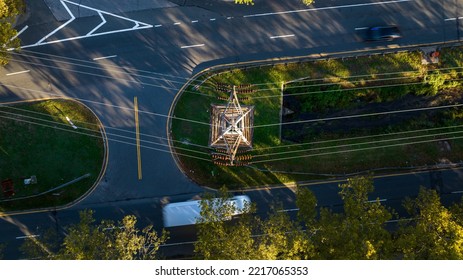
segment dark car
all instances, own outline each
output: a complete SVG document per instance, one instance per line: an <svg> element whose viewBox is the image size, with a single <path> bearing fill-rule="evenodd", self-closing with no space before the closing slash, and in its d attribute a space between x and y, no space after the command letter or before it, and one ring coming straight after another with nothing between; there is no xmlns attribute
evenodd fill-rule
<svg viewBox="0 0 463 280"><path fill-rule="evenodd" d="M371 27L367 29L366 36L366 41L389 41L400 38L402 37L399 28L396 26L378 26L374 27Z"/></svg>

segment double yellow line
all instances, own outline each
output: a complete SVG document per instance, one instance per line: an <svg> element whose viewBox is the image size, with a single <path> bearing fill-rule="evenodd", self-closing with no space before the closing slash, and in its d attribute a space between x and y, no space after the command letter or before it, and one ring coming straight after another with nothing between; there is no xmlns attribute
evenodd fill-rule
<svg viewBox="0 0 463 280"><path fill-rule="evenodd" d="M139 126L138 107L138 98L136 97L134 97L134 110L135 118L136 138L136 146L137 152L138 172L138 180L142 180L142 167L141 160L140 141L140 131Z"/></svg>

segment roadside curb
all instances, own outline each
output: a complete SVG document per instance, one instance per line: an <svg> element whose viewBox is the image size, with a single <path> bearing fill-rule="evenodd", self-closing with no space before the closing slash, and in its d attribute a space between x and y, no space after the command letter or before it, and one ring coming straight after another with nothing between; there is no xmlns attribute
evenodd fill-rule
<svg viewBox="0 0 463 280"><path fill-rule="evenodd" d="M173 115L176 105L186 89L199 77L210 72L217 72L205 78L206 80L215 75L221 70L221 73L238 69L268 66L291 63L311 62L323 60L336 59L346 59L364 56L382 55L387 54L418 51L425 47L446 47L448 48L462 46L463 42L456 41L449 41L444 44L440 43L428 44L418 44L410 46L393 48L381 48L369 50L361 50L341 52L312 54L290 57L280 57L258 60L254 60L242 62L235 62L219 64L206 67L193 74L191 78L182 86L175 96L168 113L166 129L166 133L168 137L168 143L170 152L177 166L184 175L191 181L196 183L187 173L183 168L180 160L174 150L171 132L172 130L172 120L175 116ZM435 169L452 169L452 167L442 168L435 168L431 167L424 170L419 168L417 169L410 169L408 173L421 172L426 172ZM281 184L280 187L288 187L287 185L297 186L300 183L304 184L308 182L292 182L287 184ZM199 186L205 189L213 191L217 191L216 189L206 186ZM262 186L251 190L263 189L268 189L270 186ZM317 180L312 183L319 183L324 181ZM237 191L250 191L251 189L243 190L234 190ZM344 180L346 179L330 179L332 180ZM362 172L366 173L371 172L367 170ZM401 175L405 173L398 173L397 175Z"/></svg>
<svg viewBox="0 0 463 280"><path fill-rule="evenodd" d="M89 110L95 117L100 128L100 131L103 142L104 153L102 166L99 174L97 178L91 187L81 196L75 200L67 204L62 206L42 208L37 209L25 210L14 211L0 212L0 217L12 216L24 214L41 213L41 212L56 211L64 210L74 206L82 201L90 195L97 187L100 183L106 171L109 157L108 140L106 133L105 128L103 124L94 111L85 104L78 100L72 98L64 97L58 98L44 98L27 100L10 102L0 103L0 105L18 104L23 103L37 102L49 100L69 100L80 104Z"/></svg>

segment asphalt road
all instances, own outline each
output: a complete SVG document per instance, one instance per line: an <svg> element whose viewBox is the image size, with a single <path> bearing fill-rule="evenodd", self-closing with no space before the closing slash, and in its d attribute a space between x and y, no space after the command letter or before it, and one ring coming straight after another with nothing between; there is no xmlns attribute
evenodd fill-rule
<svg viewBox="0 0 463 280"><path fill-rule="evenodd" d="M232 6L222 1L189 1L186 6L157 9L125 9L131 11L116 13L101 3L98 7L78 7L70 1L65 0L69 19L59 22L43 1L28 1L33 5L28 20L17 27L23 48L21 52L12 54L11 64L0 70L0 102L9 102L55 96L67 96L79 99L95 111L105 125L109 140L109 163L104 177L97 189L79 204L65 210L2 217L0 223L0 243L8 243L5 258L21 258L16 249L23 239L18 237L37 234L41 229L52 226L60 228L78 220L78 211L87 208L95 209L97 218L119 219L126 214L136 214L143 224L153 223L158 229L162 226L160 202L187 200L204 191L193 183L178 170L167 147L166 116L174 96L191 75L207 67L224 63L241 62L279 57L310 55L321 56L331 53L369 51L373 50L386 51L426 44L446 44L460 41L462 30L459 17L463 17L463 1L413 0L382 1L338 0L317 2L313 7L304 7L296 0L277 4L272 1L256 1L256 5L248 8ZM376 191L371 198L379 197L392 205L399 205L402 197L415 195L420 186L432 187L436 179L428 173L420 173L376 179ZM362 43L363 27L384 24L398 24L405 37L393 43ZM283 201L286 209L294 209L294 196L291 190L284 188L248 192L263 214L267 212L268 204L275 199ZM449 201L460 199L462 187L460 169L441 172L443 193ZM309 186L316 194L321 205L339 207L336 187L338 183L322 183ZM138 179L137 156L135 142L134 97L138 98L140 116L142 179ZM91 16L78 16L83 8ZM179 238L170 242L189 241ZM114 1L100 0L109 4Z"/></svg>

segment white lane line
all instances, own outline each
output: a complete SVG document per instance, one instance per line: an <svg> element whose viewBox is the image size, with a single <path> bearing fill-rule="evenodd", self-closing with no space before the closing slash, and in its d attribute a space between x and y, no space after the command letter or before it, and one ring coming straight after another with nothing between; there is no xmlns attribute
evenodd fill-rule
<svg viewBox="0 0 463 280"><path fill-rule="evenodd" d="M198 20L195 20L191 21L191 23L198 23L200 21Z"/></svg>
<svg viewBox="0 0 463 280"><path fill-rule="evenodd" d="M96 61L99 60L111 58L117 57L117 55L110 55L112 56L108 56L93 58L92 60Z"/></svg>
<svg viewBox="0 0 463 280"><path fill-rule="evenodd" d="M461 19L463 19L463 17L458 17L459 21Z"/></svg>
<svg viewBox="0 0 463 280"><path fill-rule="evenodd" d="M358 7L369 6L379 5L383 5L395 3L410 2L416 0L395 0L391 1L378 2L370 3L355 4L349 5L331 6L329 7L315 8L296 10L279 12L269 13L254 14L242 16L245 18L255 17L259 17L275 15L291 14L296 13L308 12L312 11L329 10Z"/></svg>
<svg viewBox="0 0 463 280"><path fill-rule="evenodd" d="M284 35L272 36L268 37L271 39L286 38L291 37L295 37L295 34L287 34L289 35Z"/></svg>
<svg viewBox="0 0 463 280"><path fill-rule="evenodd" d="M454 191L450 193L455 194L463 193L463 191Z"/></svg>
<svg viewBox="0 0 463 280"><path fill-rule="evenodd" d="M28 27L28 25L25 26L14 36L10 39L10 41L14 40L16 38L25 31Z"/></svg>
<svg viewBox="0 0 463 280"><path fill-rule="evenodd" d="M32 238L38 237L41 235L25 235L27 236L22 236L16 237L17 240L21 239Z"/></svg>
<svg viewBox="0 0 463 280"><path fill-rule="evenodd" d="M159 24L157 25L153 26L157 28L162 27L162 24Z"/></svg>
<svg viewBox="0 0 463 280"><path fill-rule="evenodd" d="M175 22L174 25L180 25L182 23L180 22Z"/></svg>
<svg viewBox="0 0 463 280"><path fill-rule="evenodd" d="M455 18L446 18L448 19L444 19L444 21L454 21L457 19Z"/></svg>
<svg viewBox="0 0 463 280"><path fill-rule="evenodd" d="M359 27L355 28L355 30L362 30L370 28L368 27Z"/></svg>
<svg viewBox="0 0 463 280"><path fill-rule="evenodd" d="M195 45L181 46L181 49L191 48L202 47L206 45L204 44L197 44Z"/></svg>
<svg viewBox="0 0 463 280"><path fill-rule="evenodd" d="M102 22L92 30L88 33L87 34L86 36L88 36L92 34L102 26L106 23L106 21L101 12L98 12L98 13L100 16L102 20Z"/></svg>
<svg viewBox="0 0 463 280"><path fill-rule="evenodd" d="M234 17L229 16L231 17L227 17L227 20L229 20L233 18Z"/></svg>
<svg viewBox="0 0 463 280"><path fill-rule="evenodd" d="M6 74L6 76L9 76L21 74L30 72L30 70L25 70L23 71L22 71L11 73Z"/></svg>
<svg viewBox="0 0 463 280"><path fill-rule="evenodd" d="M210 21L216 21L216 18L211 18Z"/></svg>

